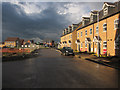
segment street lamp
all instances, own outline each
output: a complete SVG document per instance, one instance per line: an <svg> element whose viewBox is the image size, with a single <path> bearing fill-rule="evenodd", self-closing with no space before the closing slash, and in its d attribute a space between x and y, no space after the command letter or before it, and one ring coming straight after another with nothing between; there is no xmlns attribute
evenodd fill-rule
<svg viewBox="0 0 120 90"><path fill-rule="evenodd" d="M99 35L99 10L97 13L97 21L98 33L98 41L97 44L98 42L97 47L97 56L100 57L100 48Z"/></svg>

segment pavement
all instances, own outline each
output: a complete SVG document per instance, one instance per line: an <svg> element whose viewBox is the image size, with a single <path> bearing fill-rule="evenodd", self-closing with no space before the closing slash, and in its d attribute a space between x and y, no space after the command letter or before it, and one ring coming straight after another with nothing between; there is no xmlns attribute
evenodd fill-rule
<svg viewBox="0 0 120 90"><path fill-rule="evenodd" d="M118 57L98 57L88 53L76 53L75 57L80 58L82 59L91 61L97 63L110 67L117 69L119 69L120 71L120 58Z"/></svg>
<svg viewBox="0 0 120 90"><path fill-rule="evenodd" d="M5 88L118 88L120 83L119 84L120 77L119 79L120 73L120 71L116 69L109 67L80 58L76 58L73 56L63 56L57 51L53 49L42 49L38 51L38 56L32 57L34 58L30 58L23 60L18 60L3 62L2 65L2 87Z"/></svg>

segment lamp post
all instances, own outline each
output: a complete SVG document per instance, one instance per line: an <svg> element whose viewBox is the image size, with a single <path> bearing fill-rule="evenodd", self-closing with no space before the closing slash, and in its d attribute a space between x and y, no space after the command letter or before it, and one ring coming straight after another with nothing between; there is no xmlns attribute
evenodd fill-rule
<svg viewBox="0 0 120 90"><path fill-rule="evenodd" d="M97 49L97 56L100 57L100 48L99 35L99 12L97 12L97 25L98 29L97 27L98 31L98 36Z"/></svg>

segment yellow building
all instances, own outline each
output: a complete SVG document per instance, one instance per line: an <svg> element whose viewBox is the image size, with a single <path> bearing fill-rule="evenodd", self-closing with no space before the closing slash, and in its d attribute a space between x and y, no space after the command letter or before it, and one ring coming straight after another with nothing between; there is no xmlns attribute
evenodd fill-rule
<svg viewBox="0 0 120 90"><path fill-rule="evenodd" d="M98 54L98 57L101 53L101 55L106 54L104 55L111 56L120 55L120 1L113 3L111 3L105 2L102 8L102 10L98 11L91 11L90 16L91 17L82 17L82 20L79 25L77 25L78 28L72 30L74 31L70 32L69 33L69 28L64 30L62 35L61 38L62 47L67 46L68 46L74 49L75 50L82 52L93 52ZM71 42L71 46L67 43L69 43L70 40Z"/></svg>
<svg viewBox="0 0 120 90"><path fill-rule="evenodd" d="M0 48L3 48L5 45L3 41L1 44L0 42Z"/></svg>
<svg viewBox="0 0 120 90"><path fill-rule="evenodd" d="M5 41L5 45L6 47L10 47L14 48L15 47L19 47L20 45L20 39L17 37L8 37Z"/></svg>
<svg viewBox="0 0 120 90"><path fill-rule="evenodd" d="M78 49L76 49L77 47L75 42L77 37L76 35L77 31L76 31L79 25L80 24L73 24L67 28L63 31L63 35L61 37L61 48L66 47L71 47L74 51Z"/></svg>
<svg viewBox="0 0 120 90"><path fill-rule="evenodd" d="M62 49L64 47L71 47L72 45L72 33L71 26L70 26L64 30L64 33L61 37L61 42L62 46L61 44ZM70 30L69 31L69 29L70 29Z"/></svg>
<svg viewBox="0 0 120 90"><path fill-rule="evenodd" d="M80 33L78 34L77 35L77 39L81 40L80 41L80 51L81 51L85 52L84 51L97 53L98 55L102 54L106 54L107 56L111 55L110 56L120 55L120 30L119 26L120 20L119 22L120 16L120 0L119 2L111 3L109 3L105 2L101 11L92 11L90 15L90 17L83 17L82 24L82 26L77 30L77 33Z"/></svg>

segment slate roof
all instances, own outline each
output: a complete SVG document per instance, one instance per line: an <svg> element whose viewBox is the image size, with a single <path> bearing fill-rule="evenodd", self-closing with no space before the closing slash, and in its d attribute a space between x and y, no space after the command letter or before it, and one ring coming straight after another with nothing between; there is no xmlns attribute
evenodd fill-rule
<svg viewBox="0 0 120 90"><path fill-rule="evenodd" d="M15 41L20 39L17 37L9 37L4 41Z"/></svg>
<svg viewBox="0 0 120 90"><path fill-rule="evenodd" d="M118 12L120 12L120 1L118 2L112 3L108 2L104 2L107 3L109 5L115 5L115 7L111 8L110 9L107 15L104 15L103 13L103 9L99 11L99 20L101 20L114 14ZM94 20L92 23L90 22L86 24L86 25L79 28L80 29L85 27L93 23L97 22L97 20ZM82 17L88 19L90 17ZM91 10L91 12L92 12L92 11ZM97 12L97 11L96 10L96 12Z"/></svg>

